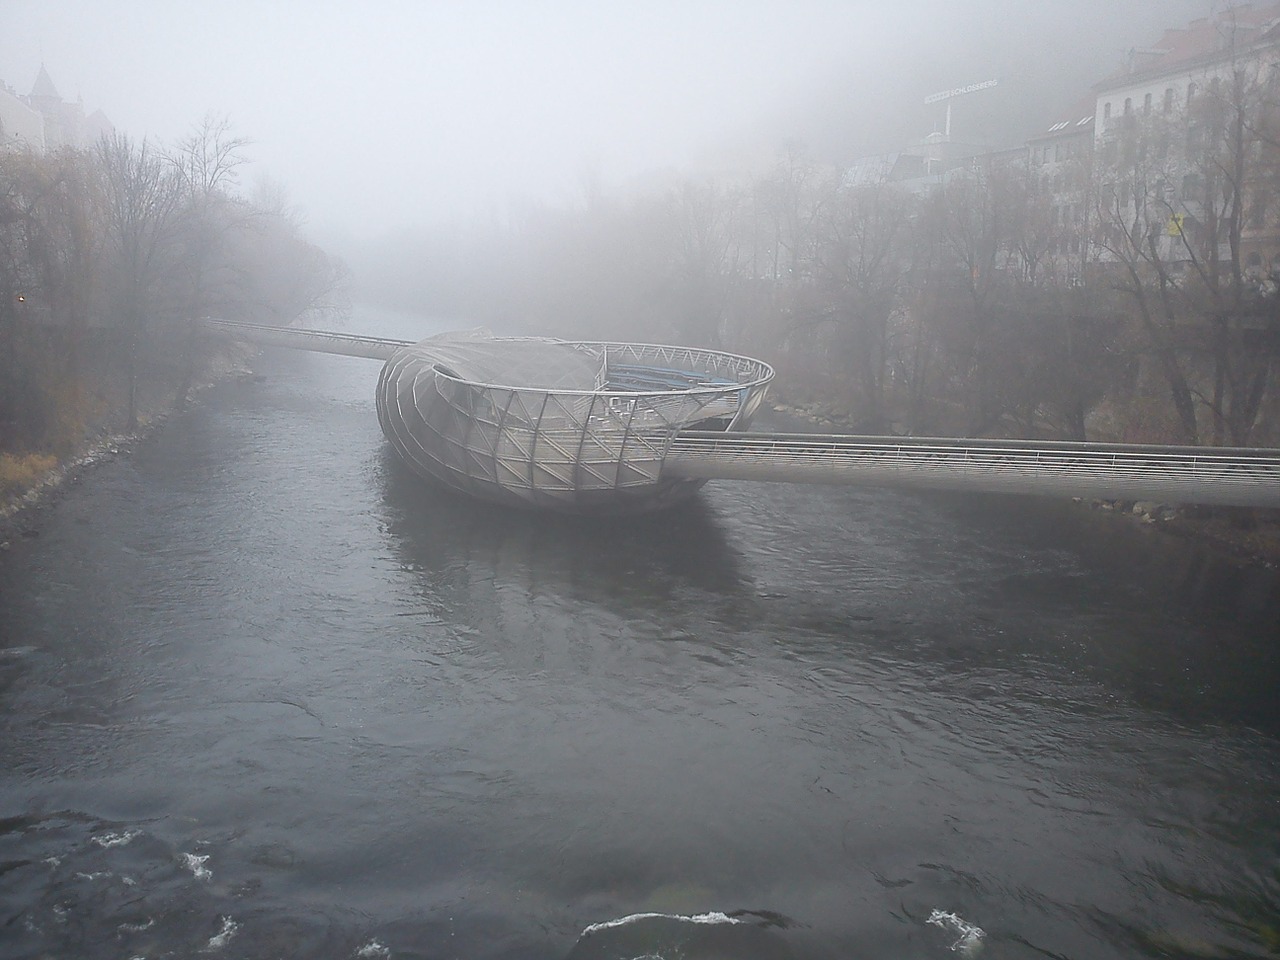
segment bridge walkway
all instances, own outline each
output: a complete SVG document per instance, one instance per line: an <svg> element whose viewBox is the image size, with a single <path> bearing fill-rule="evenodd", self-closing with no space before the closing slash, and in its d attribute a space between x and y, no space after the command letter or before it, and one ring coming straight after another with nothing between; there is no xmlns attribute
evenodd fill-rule
<svg viewBox="0 0 1280 960"><path fill-rule="evenodd" d="M245 339L257 344L387 361L396 350L415 342L409 341L309 329L289 328L208 318L202 318L199 322L206 331Z"/></svg>
<svg viewBox="0 0 1280 960"><path fill-rule="evenodd" d="M663 464L663 475L693 478L908 487L1237 506L1280 508L1280 449L1177 447L1072 442L815 435L810 434L686 432L674 436Z"/></svg>

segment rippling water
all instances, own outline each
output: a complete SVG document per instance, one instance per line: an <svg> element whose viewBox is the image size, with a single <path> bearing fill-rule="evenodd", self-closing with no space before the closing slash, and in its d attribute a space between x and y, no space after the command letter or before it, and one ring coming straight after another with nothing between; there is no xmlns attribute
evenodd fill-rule
<svg viewBox="0 0 1280 960"><path fill-rule="evenodd" d="M423 488L391 460L373 415L374 362L279 352L262 359L260 380L222 386L131 455L94 470L39 516L39 536L16 540L0 560L0 957L666 957L1265 957L1280 950L1280 576L1226 565L1125 524L1050 502L720 482L680 513L605 523L500 512ZM364 311L361 329L395 336L433 332L425 322Z"/></svg>

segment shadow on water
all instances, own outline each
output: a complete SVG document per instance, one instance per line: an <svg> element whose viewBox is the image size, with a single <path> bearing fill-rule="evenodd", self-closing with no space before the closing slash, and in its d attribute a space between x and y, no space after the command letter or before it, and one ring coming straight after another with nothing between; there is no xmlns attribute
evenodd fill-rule
<svg viewBox="0 0 1280 960"><path fill-rule="evenodd" d="M1161 597L1162 602L1191 617L1208 617L1248 625L1280 625L1280 570L1230 557L1210 546L1177 538L1161 529L1109 511L1092 510L1087 505L1049 498L956 493L936 495L936 503L949 512L990 529L994 533L1034 545L1050 544L1073 551L1090 567L1097 568L1135 591L1145 591Z"/></svg>
<svg viewBox="0 0 1280 960"><path fill-rule="evenodd" d="M734 594L742 589L741 557L730 544L713 510L699 497L675 509L653 514L619 517L582 517L506 508L479 502L425 482L410 472L387 447L382 451L379 469L386 512L385 523L404 564L427 571L476 559L524 571L552 590L589 599L606 598L610 603L631 596L640 601L653 599L655 586L676 592L685 586L715 594Z"/></svg>
<svg viewBox="0 0 1280 960"><path fill-rule="evenodd" d="M1022 609L1021 633L1000 637L996 661L1031 654L1047 658L1047 664L1122 692L1142 705L1190 723L1236 722L1280 733L1280 704L1273 692L1280 687L1280 571L1244 562L1110 513L1092 511L1085 505L1046 499L954 494L934 497L935 506L957 521L983 530L991 543L1000 542L1013 560L1026 559L979 584L973 595L980 606L997 616L1000 609ZM1057 555L1070 560L1057 568L1043 559Z"/></svg>

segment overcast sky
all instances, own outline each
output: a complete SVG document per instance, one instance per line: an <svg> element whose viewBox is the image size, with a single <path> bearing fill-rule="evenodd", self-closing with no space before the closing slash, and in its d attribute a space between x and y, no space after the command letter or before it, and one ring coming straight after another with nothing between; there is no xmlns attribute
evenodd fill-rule
<svg viewBox="0 0 1280 960"><path fill-rule="evenodd" d="M1162 30L1210 11L1211 0L755 0L413 2L270 2L266 0L84 0L0 0L0 78L25 95L43 61L62 96L103 110L122 131L167 142L180 138L209 112L229 117L238 133L253 140L254 171L281 183L321 238L367 239L384 231L502 208L517 196L569 202L589 176L610 187L656 171L752 168L789 137L804 141L821 159L848 160L859 154L892 150L941 123L942 109L920 103L927 92L995 78L1000 87L956 101L953 132L995 130L995 116L1051 115L1118 63L1128 48L1154 43Z"/></svg>

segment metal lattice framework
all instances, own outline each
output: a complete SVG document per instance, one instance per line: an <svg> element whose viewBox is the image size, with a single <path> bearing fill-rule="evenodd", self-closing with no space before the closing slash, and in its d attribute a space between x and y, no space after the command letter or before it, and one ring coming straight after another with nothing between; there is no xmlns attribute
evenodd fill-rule
<svg viewBox="0 0 1280 960"><path fill-rule="evenodd" d="M577 511L652 509L692 495L706 480L661 475L667 451L679 429L743 430L762 400L774 372L766 363L726 353L673 346L620 343L550 341L537 338L431 338L398 350L384 365L375 395L380 424L395 450L415 472L467 493L500 502ZM479 378L474 371L489 372L506 371L500 382Z"/></svg>

